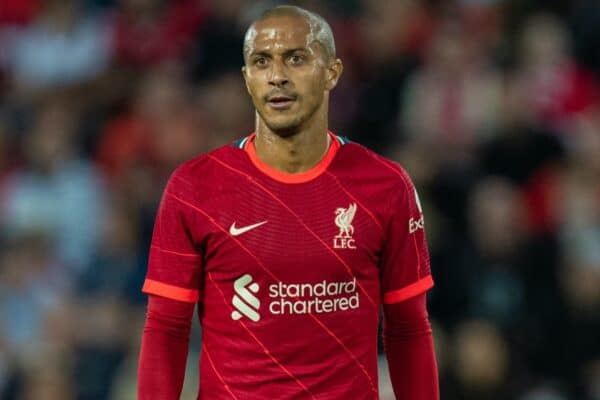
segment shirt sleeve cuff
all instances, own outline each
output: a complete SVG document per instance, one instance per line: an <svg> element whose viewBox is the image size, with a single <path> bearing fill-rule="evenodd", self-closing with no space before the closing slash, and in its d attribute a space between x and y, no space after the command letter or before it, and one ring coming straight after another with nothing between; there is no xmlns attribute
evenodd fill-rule
<svg viewBox="0 0 600 400"><path fill-rule="evenodd" d="M198 290L182 288L177 286L172 285L149 279L146 279L143 286L142 291L144 293L157 295L171 299L184 302L195 303L199 300L199 292Z"/></svg>
<svg viewBox="0 0 600 400"><path fill-rule="evenodd" d="M400 302L410 298L428 290L434 286L434 283L431 275L427 275L427 276L409 285L397 290L384 293L383 298L383 304L391 304Z"/></svg>

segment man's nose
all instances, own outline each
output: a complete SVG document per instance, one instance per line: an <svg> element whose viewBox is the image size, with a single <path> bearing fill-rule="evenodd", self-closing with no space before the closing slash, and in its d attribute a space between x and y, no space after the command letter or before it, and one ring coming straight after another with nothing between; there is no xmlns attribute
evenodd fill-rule
<svg viewBox="0 0 600 400"><path fill-rule="evenodd" d="M273 62L271 68L269 79L269 84L278 87L283 86L287 84L289 80L286 71L285 66L280 62Z"/></svg>

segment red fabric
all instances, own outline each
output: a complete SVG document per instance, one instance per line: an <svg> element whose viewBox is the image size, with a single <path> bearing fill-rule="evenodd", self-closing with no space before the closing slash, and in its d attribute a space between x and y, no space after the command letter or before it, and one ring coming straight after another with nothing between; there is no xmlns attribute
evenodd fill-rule
<svg viewBox="0 0 600 400"><path fill-rule="evenodd" d="M437 368L432 337L432 333L428 318L426 307L426 293L419 295L402 302L384 306L385 317L384 322L384 343L389 366L390 375L396 399L419 400L439 400L439 393Z"/></svg>
<svg viewBox="0 0 600 400"><path fill-rule="evenodd" d="M138 372L138 400L148 399L179 400L184 379L191 323L194 307L194 303L182 302L158 296L150 295L148 302L148 310L142 340Z"/></svg>
<svg viewBox="0 0 600 400"><path fill-rule="evenodd" d="M240 398L319 398L371 400L377 397L377 332L382 299L398 303L409 294L416 296L431 287L430 267L420 203L414 187L404 170L363 147L340 138L332 138L337 141L330 164L327 157L299 182L283 173L272 174L254 163L243 145L249 139L221 148L184 164L174 172L166 188L156 217L144 292L203 304L199 399Z"/></svg>

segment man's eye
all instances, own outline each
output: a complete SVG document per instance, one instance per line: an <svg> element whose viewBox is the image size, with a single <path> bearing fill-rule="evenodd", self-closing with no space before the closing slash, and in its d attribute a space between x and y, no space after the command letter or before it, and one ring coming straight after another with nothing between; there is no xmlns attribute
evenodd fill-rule
<svg viewBox="0 0 600 400"><path fill-rule="evenodd" d="M293 64L299 64L303 62L303 57L298 55L294 55L290 57L290 62Z"/></svg>
<svg viewBox="0 0 600 400"><path fill-rule="evenodd" d="M256 58L254 62L256 66L264 66L268 63L267 62L266 58L262 57L258 57L260 58Z"/></svg>

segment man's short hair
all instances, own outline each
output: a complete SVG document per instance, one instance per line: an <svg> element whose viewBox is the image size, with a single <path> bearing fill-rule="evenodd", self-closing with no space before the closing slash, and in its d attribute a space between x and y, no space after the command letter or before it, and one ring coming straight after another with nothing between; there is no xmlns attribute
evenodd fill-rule
<svg viewBox="0 0 600 400"><path fill-rule="evenodd" d="M265 20L271 17L285 16L300 17L304 19L309 24L311 38L310 42L315 41L321 46L326 60L330 60L334 58L336 53L335 48L335 43L332 31L330 26L324 18L317 14L297 6L282 5L271 8L262 13L251 25L248 29L245 35L243 49L244 60L246 59L250 50L249 42L253 39L252 33L254 25L258 22Z"/></svg>

